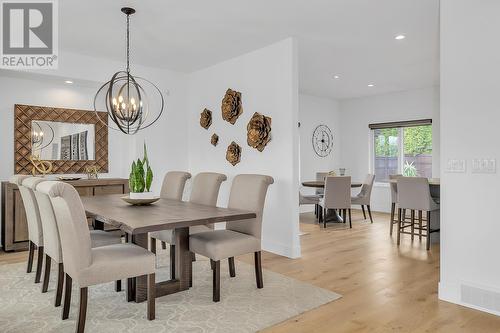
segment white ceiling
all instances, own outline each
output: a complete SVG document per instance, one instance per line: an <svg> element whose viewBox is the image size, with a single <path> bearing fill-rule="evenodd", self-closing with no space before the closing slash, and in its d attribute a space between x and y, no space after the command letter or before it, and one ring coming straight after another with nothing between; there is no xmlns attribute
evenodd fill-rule
<svg viewBox="0 0 500 333"><path fill-rule="evenodd" d="M88 55L123 60L125 40L125 16L119 11L124 4L136 8L137 12L133 17L131 25L132 51L132 62L150 66L190 72L267 45L290 36L297 37L299 44L300 91L314 95L342 99L425 87L439 83L438 57L439 35L438 20L439 0L182 0L144 0L138 1L104 0L59 0L60 48L66 50ZM405 34L407 38L401 41L393 40L397 34ZM337 81L331 77L335 74L342 76ZM374 83L376 87L368 88L368 83Z"/></svg>

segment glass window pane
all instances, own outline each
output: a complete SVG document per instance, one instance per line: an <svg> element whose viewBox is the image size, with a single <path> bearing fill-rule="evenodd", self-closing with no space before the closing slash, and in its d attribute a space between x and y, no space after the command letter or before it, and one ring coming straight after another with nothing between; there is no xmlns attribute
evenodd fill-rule
<svg viewBox="0 0 500 333"><path fill-rule="evenodd" d="M432 176L432 125L427 125L425 126L421 126L404 128L404 149L403 172L404 176L415 176L431 178Z"/></svg>
<svg viewBox="0 0 500 333"><path fill-rule="evenodd" d="M375 180L378 182L387 182L389 179L389 175L396 174L398 173L399 153L399 130L396 128L391 128L387 129L378 129L374 130L374 158Z"/></svg>

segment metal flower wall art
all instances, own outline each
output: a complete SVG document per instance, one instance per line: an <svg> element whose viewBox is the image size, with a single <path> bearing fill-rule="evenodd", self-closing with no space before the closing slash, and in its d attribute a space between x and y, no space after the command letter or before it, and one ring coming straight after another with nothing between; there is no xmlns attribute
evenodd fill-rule
<svg viewBox="0 0 500 333"><path fill-rule="evenodd" d="M204 129L208 129L211 126L212 122L212 112L209 110L205 108L201 113L200 116L200 126L204 128Z"/></svg>
<svg viewBox="0 0 500 333"><path fill-rule="evenodd" d="M219 136L218 135L214 133L211 138L211 143L213 146L217 146L219 140Z"/></svg>
<svg viewBox="0 0 500 333"><path fill-rule="evenodd" d="M262 152L271 139L271 118L256 112L252 117L249 122L247 126L247 141L248 145Z"/></svg>
<svg viewBox="0 0 500 333"><path fill-rule="evenodd" d="M241 93L230 89L228 89L222 101L222 107L221 105L222 115L223 119L234 125L236 121L243 111L242 104Z"/></svg>
<svg viewBox="0 0 500 333"><path fill-rule="evenodd" d="M234 166L240 162L241 158L241 148L238 144L233 141L227 148L226 156L226 160Z"/></svg>

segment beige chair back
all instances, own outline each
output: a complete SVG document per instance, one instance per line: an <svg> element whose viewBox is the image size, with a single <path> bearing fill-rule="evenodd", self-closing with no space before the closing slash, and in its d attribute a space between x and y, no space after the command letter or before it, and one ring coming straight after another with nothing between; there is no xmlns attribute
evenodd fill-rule
<svg viewBox="0 0 500 333"><path fill-rule="evenodd" d="M28 229L28 234L29 240L33 242L37 246L44 246L43 237L43 232L39 210L34 193L24 186L22 184L24 180L31 177L26 175L14 175L10 180L10 182L17 185L19 189L23 203L25 209Z"/></svg>
<svg viewBox="0 0 500 333"><path fill-rule="evenodd" d="M171 171L166 174L164 178L160 194L160 198L167 199L178 200L178 201L182 200L184 190L187 180L191 178L191 174L187 172L177 171Z"/></svg>
<svg viewBox="0 0 500 333"><path fill-rule="evenodd" d="M328 172L317 172L316 175L316 181L325 181L325 179L328 175ZM316 189L315 193L319 195L323 195L324 193L324 188L316 188Z"/></svg>
<svg viewBox="0 0 500 333"><path fill-rule="evenodd" d="M397 179L397 184L398 202L399 208L404 209L428 211L432 210L431 207L431 197L429 184L427 178L421 177L401 177Z"/></svg>
<svg viewBox="0 0 500 333"><path fill-rule="evenodd" d="M57 263L62 263L63 261L60 239L56 219L50 198L44 193L37 191L37 186L41 183L48 180L38 177L31 177L23 180L23 185L33 192L35 196L37 204L39 208L44 239L44 252L48 255Z"/></svg>
<svg viewBox="0 0 500 333"><path fill-rule="evenodd" d="M247 220L227 222L226 227L227 230L231 230L250 235L260 239L261 237L263 210L268 186L274 183L274 179L272 177L263 175L243 174L235 177L232 183L228 205L228 208L245 210L255 212L257 216L254 221Z"/></svg>
<svg viewBox="0 0 500 333"><path fill-rule="evenodd" d="M391 181L390 185L391 191L391 203L397 203L398 198L397 197L397 183L392 183ZM404 176L400 174L397 174L393 175L389 175L389 179L392 180L396 179L396 180L401 177L403 177Z"/></svg>
<svg viewBox="0 0 500 333"><path fill-rule="evenodd" d="M368 174L366 177L359 194L358 193L358 197L362 200L358 200L357 203L365 205L370 205L371 195L375 178L375 174Z"/></svg>
<svg viewBox="0 0 500 333"><path fill-rule="evenodd" d="M326 177L325 184L325 189L324 200L325 208L330 209L347 209L351 207L351 176L330 176Z"/></svg>
<svg viewBox="0 0 500 333"><path fill-rule="evenodd" d="M213 173L205 172L197 174L194 178L191 189L190 202L203 205L212 206L216 206L219 192L222 182L227 180L226 175L218 173Z"/></svg>
<svg viewBox="0 0 500 333"><path fill-rule="evenodd" d="M91 240L84 208L79 195L75 188L67 183L51 181L39 183L36 190L49 196L53 207L60 236L65 272L74 278L79 276L79 272L90 266L92 261L91 252Z"/></svg>

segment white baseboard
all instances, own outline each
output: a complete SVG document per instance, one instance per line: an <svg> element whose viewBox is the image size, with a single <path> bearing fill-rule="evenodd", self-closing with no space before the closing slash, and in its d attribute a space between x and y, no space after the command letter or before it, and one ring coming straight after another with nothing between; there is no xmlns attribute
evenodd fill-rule
<svg viewBox="0 0 500 333"><path fill-rule="evenodd" d="M468 303L461 300L461 284L447 282L449 283L440 282L438 288L438 296L440 300L452 303L469 308L495 315L500 317L500 311L498 311L473 304ZM484 292L498 295L499 291L485 286L479 286ZM469 285L475 286L471 283L466 283Z"/></svg>

